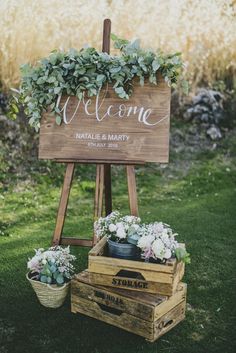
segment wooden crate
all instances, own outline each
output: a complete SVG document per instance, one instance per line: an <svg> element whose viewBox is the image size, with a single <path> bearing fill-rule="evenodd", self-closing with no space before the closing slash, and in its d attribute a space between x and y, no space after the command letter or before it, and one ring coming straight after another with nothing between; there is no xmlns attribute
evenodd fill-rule
<svg viewBox="0 0 236 353"><path fill-rule="evenodd" d="M89 253L89 260L88 269L90 273L90 279L91 283L101 285L119 288L124 288L128 290L156 293L169 296L173 295L184 274L184 262L179 262L175 259L168 260L164 265L160 264L148 263L140 261L135 261L112 258L107 256L107 239L105 237L101 239Z"/></svg>
<svg viewBox="0 0 236 353"><path fill-rule="evenodd" d="M122 289L112 288L100 286L95 286L90 283L90 272L84 271L74 277L71 283L71 311L74 313L80 313L97 319L125 330L141 336L152 342L164 334L175 326L185 318L186 296L187 285L181 282L178 286L177 290L174 295L170 297L154 294L129 291Z"/></svg>

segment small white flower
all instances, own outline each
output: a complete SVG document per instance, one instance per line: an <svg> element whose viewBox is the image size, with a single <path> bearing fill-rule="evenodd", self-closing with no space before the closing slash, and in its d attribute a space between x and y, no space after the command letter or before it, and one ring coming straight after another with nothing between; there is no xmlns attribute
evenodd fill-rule
<svg viewBox="0 0 236 353"><path fill-rule="evenodd" d="M133 224L132 227L136 230L138 230L139 229L139 225L137 224Z"/></svg>
<svg viewBox="0 0 236 353"><path fill-rule="evenodd" d="M42 265L43 263L44 265L47 263L46 259L43 259L42 261Z"/></svg>
<svg viewBox="0 0 236 353"><path fill-rule="evenodd" d="M109 225L109 231L112 232L116 231L117 228L115 224L114 225L113 223Z"/></svg>

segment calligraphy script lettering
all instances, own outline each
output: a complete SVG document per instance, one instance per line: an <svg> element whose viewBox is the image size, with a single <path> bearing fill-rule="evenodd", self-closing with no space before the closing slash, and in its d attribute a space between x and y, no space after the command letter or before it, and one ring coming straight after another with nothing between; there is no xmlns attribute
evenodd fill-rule
<svg viewBox="0 0 236 353"><path fill-rule="evenodd" d="M68 117L68 107L70 99L75 97L68 97L65 102L60 111L63 113L63 120L66 125L70 124L77 115L80 106L83 108L85 113L87 116L96 117L96 120L100 122L107 118L112 118L114 117L120 119L129 118L133 116L137 116L137 120L145 125L150 126L155 126L163 121L168 118L168 114L160 119L158 117L156 122L150 122L149 118L153 110L149 108L145 109L144 107L132 106L128 106L124 104L116 105L108 105L104 114L101 113L102 108L108 89L108 85L102 95L100 89L95 99L95 109L93 112L91 108L92 101L90 98L86 99L79 99L70 117ZM61 98L57 101L57 105L59 108Z"/></svg>

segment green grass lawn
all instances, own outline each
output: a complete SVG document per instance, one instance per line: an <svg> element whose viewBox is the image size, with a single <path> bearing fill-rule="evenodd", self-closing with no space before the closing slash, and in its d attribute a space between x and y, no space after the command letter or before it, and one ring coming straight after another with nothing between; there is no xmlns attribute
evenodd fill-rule
<svg viewBox="0 0 236 353"><path fill-rule="evenodd" d="M0 323L0 353L142 353L168 352L173 353L232 353L236 351L236 337L235 333L236 317L235 292L236 208L236 167L233 155L235 151L235 142L232 138L225 141L220 148L210 152L203 152L187 158L193 161L186 172L181 172L181 168L173 173L171 166L176 158L181 164L185 157L174 153L169 167L162 169L152 166L137 168L137 175L140 215L144 221L161 220L171 225L179 234L179 240L185 242L192 258L191 265L187 266L184 280L188 285L186 320L177 326L153 344L147 342L140 337L87 317L70 313L70 302L68 298L64 306L56 310L46 309L39 304L32 289L26 279L26 260L34 254L33 248L49 246L54 228L56 211L60 194L60 183L62 179L63 167L57 167L59 176L55 177L51 170L39 178L36 172L32 171L30 180L15 180L7 187L3 188L0 198ZM78 170L73 186L64 233L68 235L78 234L82 237L90 237L92 233L92 222L94 183L94 169L90 168L87 174L84 167ZM114 207L128 214L127 188L124 171L121 167L114 167L113 183ZM73 247L72 252L78 256L76 267L78 272L86 268L88 249Z"/></svg>

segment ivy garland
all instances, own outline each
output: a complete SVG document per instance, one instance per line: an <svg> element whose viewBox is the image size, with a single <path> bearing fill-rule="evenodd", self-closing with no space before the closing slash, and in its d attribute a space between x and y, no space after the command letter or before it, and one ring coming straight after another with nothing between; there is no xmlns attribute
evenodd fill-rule
<svg viewBox="0 0 236 353"><path fill-rule="evenodd" d="M59 51L55 51L50 54L48 58L43 58L35 67L25 63L21 68L22 79L18 97L14 97L14 102L10 105L13 117L18 111L21 104L29 120L29 124L34 127L37 132L39 129L42 112L50 108L55 115L57 124L61 123L60 111L56 104L59 96L64 94L66 95L77 96L80 100L86 92L89 97L97 95L99 89L106 83L112 83L114 90L119 97L127 100L132 93L132 80L135 76L139 78L140 85L144 85L144 80L148 78L151 84L157 84L157 72L159 71L169 85L175 86L183 68L183 64L179 52L172 55L166 55L159 51L156 53L150 50L141 49L139 40L130 41L119 38L113 34L112 38L115 48L120 49L121 54L120 56L99 52L92 47L84 48L79 51L71 49L67 52ZM185 88L187 83L183 81Z"/></svg>

